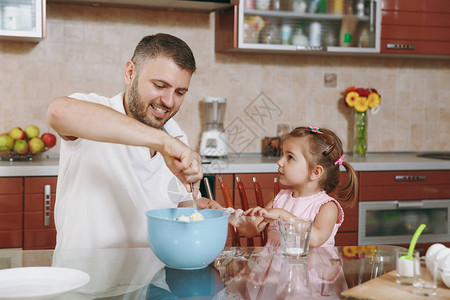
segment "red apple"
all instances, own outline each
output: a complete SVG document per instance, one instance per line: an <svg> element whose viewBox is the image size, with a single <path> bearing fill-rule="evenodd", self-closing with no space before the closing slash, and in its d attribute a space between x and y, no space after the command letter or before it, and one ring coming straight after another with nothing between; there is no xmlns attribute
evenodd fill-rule
<svg viewBox="0 0 450 300"><path fill-rule="evenodd" d="M54 146L56 143L56 139L55 135L54 135L50 133L44 133L41 137L42 140L45 146L49 148Z"/></svg>
<svg viewBox="0 0 450 300"><path fill-rule="evenodd" d="M38 127L34 125L30 125L25 128L25 133L27 137L27 138L31 140L33 138L38 137L40 132Z"/></svg>
<svg viewBox="0 0 450 300"><path fill-rule="evenodd" d="M33 138L28 142L28 146L29 150L32 154L37 154L43 151L44 149L44 143L40 138L36 137L34 138Z"/></svg>
<svg viewBox="0 0 450 300"><path fill-rule="evenodd" d="M27 154L28 149L28 145L26 141L24 140L19 139L14 141L13 150L15 152L19 154L23 155Z"/></svg>
<svg viewBox="0 0 450 300"><path fill-rule="evenodd" d="M16 127L10 130L12 131L9 132L9 136L13 138L15 140L22 140L26 138L26 135L24 131L19 127Z"/></svg>

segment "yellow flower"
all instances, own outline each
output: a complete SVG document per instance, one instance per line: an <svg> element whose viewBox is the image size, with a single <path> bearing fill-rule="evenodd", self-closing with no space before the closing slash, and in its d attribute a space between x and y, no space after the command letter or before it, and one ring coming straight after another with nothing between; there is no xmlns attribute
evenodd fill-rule
<svg viewBox="0 0 450 300"><path fill-rule="evenodd" d="M346 96L345 100L346 102L349 107L354 107L356 100L359 96L360 95L356 92L349 92Z"/></svg>
<svg viewBox="0 0 450 300"><path fill-rule="evenodd" d="M369 107L368 101L366 97L358 97L355 102L354 106L356 111L361 112L365 112Z"/></svg>
<svg viewBox="0 0 450 300"><path fill-rule="evenodd" d="M373 93L373 92L369 94L368 99L368 104L369 108L373 108L379 105L381 101L381 100L380 96L376 93Z"/></svg>

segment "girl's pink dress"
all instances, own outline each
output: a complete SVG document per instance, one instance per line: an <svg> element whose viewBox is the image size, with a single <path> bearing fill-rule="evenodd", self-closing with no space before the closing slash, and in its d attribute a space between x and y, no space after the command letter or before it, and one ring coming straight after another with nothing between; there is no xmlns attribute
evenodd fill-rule
<svg viewBox="0 0 450 300"><path fill-rule="evenodd" d="M305 197L298 197L294 198L292 195L292 190L281 190L276 196L273 202L273 208L282 208L290 212L298 218L308 221L313 221L320 210L321 206L331 201L335 203L338 209L338 216L337 221L329 238L322 246L334 246L335 242L334 239L336 234L344 219L344 211L338 201L328 195L323 190L311 196ZM266 245L271 246L280 246L280 234L277 227L276 222L272 222L268 228L268 240Z"/></svg>

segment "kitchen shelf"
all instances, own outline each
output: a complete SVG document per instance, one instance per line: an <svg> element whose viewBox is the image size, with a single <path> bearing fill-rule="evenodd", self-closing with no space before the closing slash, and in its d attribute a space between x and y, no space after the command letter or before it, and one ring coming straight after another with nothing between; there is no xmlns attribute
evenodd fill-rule
<svg viewBox="0 0 450 300"><path fill-rule="evenodd" d="M46 0L5 0L0 5L0 15L2 16L0 24L0 39L3 40L29 41L33 41L37 42L45 38L46 26Z"/></svg>
<svg viewBox="0 0 450 300"><path fill-rule="evenodd" d="M283 18L284 20L291 19L299 19L322 20L331 20L338 21L342 20L345 16L349 16L349 15L339 14L328 14L306 13L302 13L287 11L283 11L261 10L252 10L246 9L243 13L247 16L254 15L258 15L264 17L274 17ZM350 15L352 16L356 17L361 21L369 21L369 16L362 16Z"/></svg>
<svg viewBox="0 0 450 300"><path fill-rule="evenodd" d="M257 9L247 6L245 1L240 1L239 6L215 13L215 31L216 35L215 48L217 52L252 52L281 53L360 54L376 54L380 52L381 0L367 0L365 4L365 10L364 15L358 15L355 9L350 9L337 11L327 8L326 12L317 12L286 10ZM312 31L314 24L316 30Z"/></svg>

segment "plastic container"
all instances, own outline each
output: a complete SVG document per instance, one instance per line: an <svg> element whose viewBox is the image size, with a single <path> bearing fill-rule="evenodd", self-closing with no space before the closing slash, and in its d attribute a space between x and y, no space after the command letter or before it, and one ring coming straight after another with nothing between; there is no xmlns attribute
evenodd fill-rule
<svg viewBox="0 0 450 300"><path fill-rule="evenodd" d="M313 22L310 24L309 37L309 42L310 46L317 47L321 46L321 24L318 22Z"/></svg>
<svg viewBox="0 0 450 300"><path fill-rule="evenodd" d="M18 30L20 25L20 8L16 6L5 6L3 9L2 19L3 29L6 30Z"/></svg>

